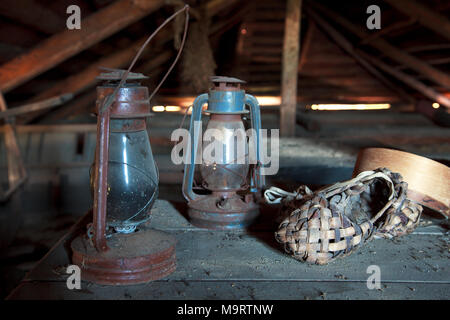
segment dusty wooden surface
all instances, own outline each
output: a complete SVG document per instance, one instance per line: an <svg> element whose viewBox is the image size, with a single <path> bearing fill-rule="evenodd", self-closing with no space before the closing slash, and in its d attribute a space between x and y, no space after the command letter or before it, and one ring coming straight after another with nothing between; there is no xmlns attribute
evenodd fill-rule
<svg viewBox="0 0 450 320"><path fill-rule="evenodd" d="M183 203L172 204L158 199L154 210L153 227L170 233L177 238L177 270L167 278L141 285L113 287L98 285L82 281L82 290L69 290L66 286L65 266L71 263L63 241L58 245L33 269L10 295L8 299L448 299L450 294L449 243L448 229L436 226L423 224L413 234L393 240L372 240L348 257L336 261L326 266L308 265L297 261L286 255L274 240L273 231L279 220L276 209L264 210L263 216L255 226L247 231L214 231L195 228L184 217L185 208ZM371 265L378 265L381 271L381 289L368 290L366 283L368 277L367 268Z"/></svg>

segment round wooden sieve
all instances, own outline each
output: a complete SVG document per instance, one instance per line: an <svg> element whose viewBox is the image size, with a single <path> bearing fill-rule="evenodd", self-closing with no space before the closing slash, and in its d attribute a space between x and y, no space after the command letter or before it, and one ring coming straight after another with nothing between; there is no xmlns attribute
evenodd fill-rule
<svg viewBox="0 0 450 320"><path fill-rule="evenodd" d="M394 172L398 172L408 184L408 198L421 204L427 207L438 211L447 217L450 217L450 168L445 165L430 159L406 152L382 148L367 148L359 152L353 173L354 177L362 171L373 170L384 166Z"/></svg>

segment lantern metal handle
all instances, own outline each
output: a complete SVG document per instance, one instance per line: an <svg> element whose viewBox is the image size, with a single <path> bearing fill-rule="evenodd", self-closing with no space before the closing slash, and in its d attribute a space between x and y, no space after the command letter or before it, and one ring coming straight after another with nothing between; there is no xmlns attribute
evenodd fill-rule
<svg viewBox="0 0 450 320"><path fill-rule="evenodd" d="M103 109L99 108L97 131L97 143L95 161L94 194L93 210L94 246L99 252L108 250L105 233L106 231L106 220L107 198L107 181L108 171L109 149L110 119L110 108ZM106 99L112 99L112 95L108 95Z"/></svg>
<svg viewBox="0 0 450 320"><path fill-rule="evenodd" d="M259 104L256 98L252 95L246 94L245 97L245 104L250 106L250 112L252 128L253 128L256 134L256 159L257 163L254 169L254 174L251 175L250 187L250 191L254 193L263 188L265 184L265 177L261 173L262 158L261 153L260 147L262 142L261 130L261 126L260 109Z"/></svg>
<svg viewBox="0 0 450 320"><path fill-rule="evenodd" d="M189 201L192 201L198 198L199 196L193 192L192 188L194 176L195 166L195 160L197 152L199 135L200 134L201 126L195 126L195 121L201 121L202 112L202 108L205 103L208 103L208 94L206 93L198 96L194 101L190 124L189 132L191 133L190 140L188 144L190 148L190 152L185 159L185 165L183 181L183 189L182 189L184 197Z"/></svg>

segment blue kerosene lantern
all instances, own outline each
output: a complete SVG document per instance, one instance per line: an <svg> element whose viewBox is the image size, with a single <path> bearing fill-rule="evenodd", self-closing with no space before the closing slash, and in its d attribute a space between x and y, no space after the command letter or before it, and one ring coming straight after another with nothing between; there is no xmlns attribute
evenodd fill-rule
<svg viewBox="0 0 450 320"><path fill-rule="evenodd" d="M259 211L257 201L258 193L264 185L264 178L261 174L260 141L260 133L261 125L259 104L255 97L247 94L240 87L244 81L235 78L225 77L212 77L213 87L208 93L198 96L194 101L190 124L190 157L185 165L183 184L183 193L188 202L190 222L199 227L214 229L225 229L242 228L252 223L258 215ZM207 108L204 112L211 115L204 134L198 129L201 122L203 104L207 104ZM252 134L248 134L241 116L250 114ZM201 183L197 183L198 188L193 188L196 163L201 175ZM213 150L210 156L206 153ZM199 150L203 151L199 156Z"/></svg>

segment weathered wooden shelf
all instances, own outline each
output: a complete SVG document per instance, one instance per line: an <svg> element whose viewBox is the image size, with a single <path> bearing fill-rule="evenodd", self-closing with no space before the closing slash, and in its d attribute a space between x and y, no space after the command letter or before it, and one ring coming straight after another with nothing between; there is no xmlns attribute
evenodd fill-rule
<svg viewBox="0 0 450 320"><path fill-rule="evenodd" d="M152 227L171 233L177 238L177 270L167 278L141 285L111 287L82 282L82 290L69 290L66 285L68 275L63 272L70 261L67 246L70 232L59 241L53 248L23 280L19 286L11 293L8 299L448 299L450 294L449 237L445 230L435 225L420 227L412 234L393 240L373 240L348 257L336 261L326 266L310 265L296 261L284 253L274 239L273 231L279 219L277 211L264 209L263 218L249 231L215 231L195 228L183 217L184 207L179 203L174 205L166 201L158 200L153 211L154 216L151 222ZM378 265L381 271L381 289L368 290L366 283L369 275L366 268L371 265Z"/></svg>

